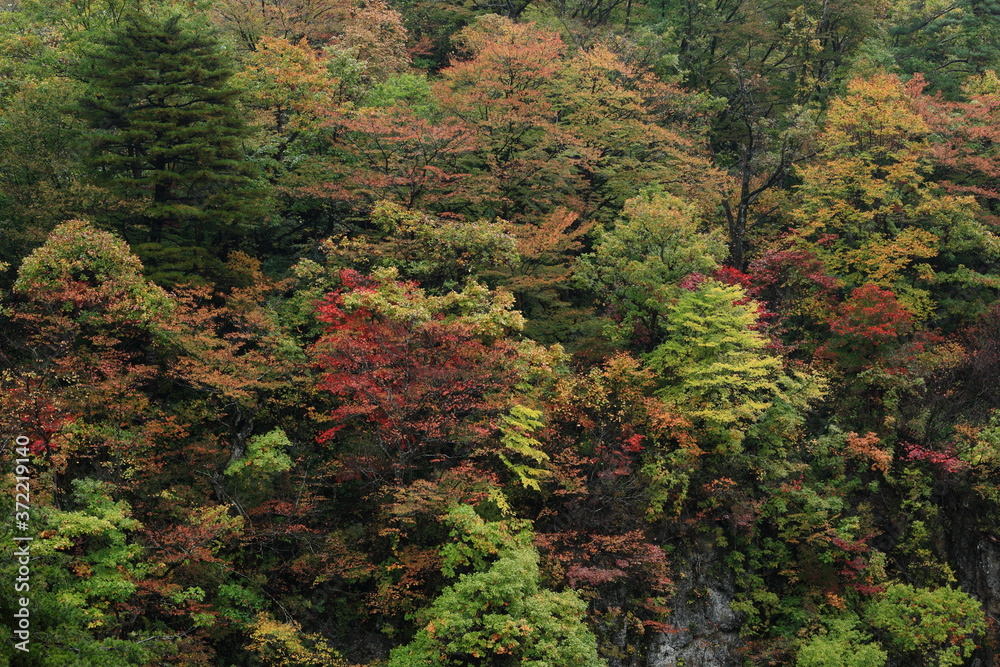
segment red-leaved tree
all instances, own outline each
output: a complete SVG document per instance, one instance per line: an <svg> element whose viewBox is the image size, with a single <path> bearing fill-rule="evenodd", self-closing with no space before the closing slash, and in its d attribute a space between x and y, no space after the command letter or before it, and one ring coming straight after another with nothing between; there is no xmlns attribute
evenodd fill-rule
<svg viewBox="0 0 1000 667"><path fill-rule="evenodd" d="M330 425L320 436L320 443L335 443L347 455L341 458L347 475L401 480L416 468L456 460L490 431L489 419L505 407L505 396L516 379L515 347L503 338L504 329L521 324L520 316L508 310L510 295L491 295L486 289L472 283L460 293L452 292L443 297L428 297L413 283L397 281L395 269L377 271L369 278L350 270L341 271L342 289L331 294L319 308L319 318L327 324L326 333L314 348L315 360L322 372L319 388L332 394L335 402L329 414Z"/></svg>

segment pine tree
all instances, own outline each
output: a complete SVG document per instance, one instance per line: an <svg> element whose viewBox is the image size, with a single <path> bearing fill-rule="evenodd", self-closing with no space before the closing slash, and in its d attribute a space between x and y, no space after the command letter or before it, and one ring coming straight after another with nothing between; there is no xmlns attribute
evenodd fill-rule
<svg viewBox="0 0 1000 667"><path fill-rule="evenodd" d="M235 104L239 91L230 84L231 72L216 40L202 27L175 14L164 18L135 14L121 21L108 35L97 38L81 60L79 75L91 88L78 105L78 111L93 130L89 158L99 184L109 189L115 198L113 220L129 240L224 246L261 215L260 192L254 192L253 169L241 156L241 140L247 132Z"/></svg>

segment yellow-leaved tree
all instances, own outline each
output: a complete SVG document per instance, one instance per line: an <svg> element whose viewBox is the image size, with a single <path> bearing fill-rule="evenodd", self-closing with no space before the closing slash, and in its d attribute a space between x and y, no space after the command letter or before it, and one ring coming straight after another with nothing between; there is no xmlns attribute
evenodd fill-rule
<svg viewBox="0 0 1000 667"><path fill-rule="evenodd" d="M955 300L956 293L965 292L964 301L975 301L974 292L995 284L996 280L972 270L973 258L996 257L1000 249L996 235L984 225L979 206L972 197L952 194L931 179L934 163L929 129L896 75L880 74L865 78L850 81L846 95L831 102L826 127L819 141L825 158L799 170L803 182L796 191L796 205L790 216L795 230L783 243L807 249L820 258L827 272L842 279L845 287L856 288L868 283L895 292L901 304L919 320L946 318L969 306Z"/></svg>

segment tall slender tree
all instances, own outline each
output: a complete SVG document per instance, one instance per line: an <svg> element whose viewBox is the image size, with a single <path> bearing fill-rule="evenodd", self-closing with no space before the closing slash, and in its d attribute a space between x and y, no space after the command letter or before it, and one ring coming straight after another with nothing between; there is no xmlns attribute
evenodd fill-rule
<svg viewBox="0 0 1000 667"><path fill-rule="evenodd" d="M174 242L224 246L259 219L263 211L251 163L243 159L241 141L247 132L236 105L238 90L230 84L231 71L218 43L205 28L176 14L163 18L136 13L126 19L87 49L79 66L79 77L90 85L90 95L84 95L77 109L93 131L89 159L98 183L108 188L118 199L134 203L129 220L113 220L130 241Z"/></svg>

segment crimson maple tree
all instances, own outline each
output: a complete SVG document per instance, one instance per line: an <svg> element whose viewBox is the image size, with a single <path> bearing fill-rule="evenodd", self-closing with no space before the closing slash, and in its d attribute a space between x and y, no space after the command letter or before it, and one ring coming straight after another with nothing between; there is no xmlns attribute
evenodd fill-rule
<svg viewBox="0 0 1000 667"><path fill-rule="evenodd" d="M318 388L333 395L336 404L329 414L330 426L320 435L320 442L347 444L353 461L347 465L354 474L398 481L413 475L413 468L438 465L463 456L476 441L490 431L488 418L504 407L506 393L516 377L516 348L502 337L505 330L522 325L520 316L507 310L510 298L492 294L472 283L460 293L453 292L441 297L428 297L413 283L398 282L394 270L377 270L370 278L346 269L341 272L342 289L331 294L318 310L320 319L327 324L326 334L314 345L313 354L322 373Z"/></svg>

